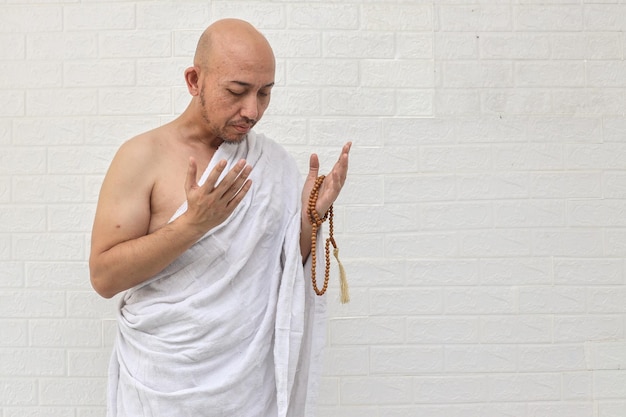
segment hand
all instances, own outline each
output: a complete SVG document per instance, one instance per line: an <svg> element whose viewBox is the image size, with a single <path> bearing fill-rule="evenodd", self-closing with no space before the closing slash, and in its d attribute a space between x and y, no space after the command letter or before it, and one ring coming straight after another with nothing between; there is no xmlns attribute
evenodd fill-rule
<svg viewBox="0 0 626 417"><path fill-rule="evenodd" d="M332 169L325 177L324 181L320 187L316 207L318 213L322 218L337 198L345 182L347 176L349 153L352 143L348 142L343 147L338 160L335 164ZM312 154L310 158L309 168L309 172L305 181L302 194L303 216L308 219L306 212L308 205L309 197L317 178L319 175L319 162L317 154Z"/></svg>
<svg viewBox="0 0 626 417"><path fill-rule="evenodd" d="M225 160L220 160L210 173L202 187L197 184L197 164L194 159L190 158L185 185L188 205L186 215L190 224L196 228L200 233L204 233L225 221L243 199L250 188L251 182L248 177L252 169L244 160L238 161L217 186L216 183L227 165Z"/></svg>

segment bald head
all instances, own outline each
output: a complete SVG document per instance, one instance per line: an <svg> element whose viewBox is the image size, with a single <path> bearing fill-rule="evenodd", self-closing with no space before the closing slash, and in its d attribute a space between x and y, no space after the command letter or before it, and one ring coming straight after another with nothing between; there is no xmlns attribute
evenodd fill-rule
<svg viewBox="0 0 626 417"><path fill-rule="evenodd" d="M256 28L246 21L235 19L223 19L213 23L204 31L199 40L194 58L194 65L201 69L210 71L214 66L227 59L244 60L255 59L274 66L274 57L272 49L268 41Z"/></svg>

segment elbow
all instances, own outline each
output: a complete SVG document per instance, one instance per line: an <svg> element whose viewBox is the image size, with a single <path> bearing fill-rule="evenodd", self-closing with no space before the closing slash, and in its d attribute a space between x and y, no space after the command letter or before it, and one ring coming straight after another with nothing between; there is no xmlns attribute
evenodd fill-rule
<svg viewBox="0 0 626 417"><path fill-rule="evenodd" d="M116 291L111 284L111 280L104 274L99 271L94 262L90 258L89 268L90 266L90 280L92 287L96 292L99 295L104 298L109 299L115 296L119 291Z"/></svg>

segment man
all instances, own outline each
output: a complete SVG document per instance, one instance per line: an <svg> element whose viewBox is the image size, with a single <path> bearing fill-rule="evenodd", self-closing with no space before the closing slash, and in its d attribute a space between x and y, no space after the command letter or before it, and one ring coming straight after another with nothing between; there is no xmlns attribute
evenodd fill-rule
<svg viewBox="0 0 626 417"><path fill-rule="evenodd" d="M319 357L323 343L325 306L321 298L314 296L305 276L310 260L312 226L306 212L308 198L318 175L319 160L312 154L308 176L302 185L295 163L278 144L251 130L268 107L274 82L275 62L270 44L253 26L240 20L225 19L208 26L199 41L192 66L183 75L192 98L186 110L174 121L133 138L121 146L104 178L93 227L90 261L91 285L106 299L124 291L118 314L119 330L111 361L109 380L108 415L112 417L169 416L230 416L253 417L310 415L315 402ZM347 177L349 142L319 189L316 211L322 216L336 199Z"/></svg>

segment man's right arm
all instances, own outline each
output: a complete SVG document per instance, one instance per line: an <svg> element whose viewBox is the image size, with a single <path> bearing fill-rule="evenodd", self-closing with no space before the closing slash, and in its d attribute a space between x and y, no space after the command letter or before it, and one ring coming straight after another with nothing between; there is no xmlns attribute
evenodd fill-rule
<svg viewBox="0 0 626 417"><path fill-rule="evenodd" d="M191 158L185 188L189 208L183 215L152 233L148 233L151 215L150 202L153 180L148 163L150 150L135 141L130 141L122 146L113 160L103 182L93 225L89 265L92 286L102 297L109 298L143 282L160 272L209 230L223 222L243 198L250 187L250 181L246 179L251 169L241 160L216 186L216 181L226 165L224 161L219 162L201 187L196 183L197 165Z"/></svg>

